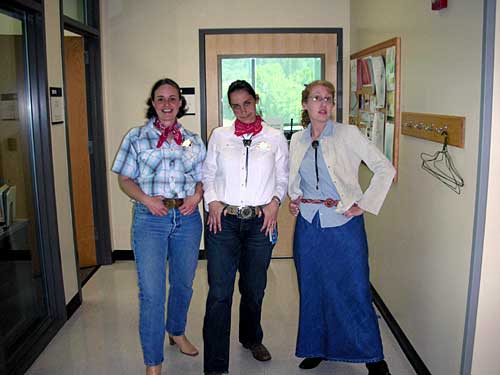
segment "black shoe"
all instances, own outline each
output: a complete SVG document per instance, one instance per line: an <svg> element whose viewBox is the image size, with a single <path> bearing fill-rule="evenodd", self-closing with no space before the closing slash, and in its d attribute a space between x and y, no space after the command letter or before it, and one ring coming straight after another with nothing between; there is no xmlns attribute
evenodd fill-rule
<svg viewBox="0 0 500 375"><path fill-rule="evenodd" d="M378 362L366 363L367 370L368 369L369 370L368 375L391 375L388 368L387 362L383 360Z"/></svg>
<svg viewBox="0 0 500 375"><path fill-rule="evenodd" d="M244 348L248 349L251 351L254 358L259 361L268 361L272 358L270 353L267 349L263 344L259 343L260 344L253 344L251 345L243 344Z"/></svg>
<svg viewBox="0 0 500 375"><path fill-rule="evenodd" d="M300 363L298 367L302 369L312 369L318 366L324 359L319 357L313 357L311 358L306 358Z"/></svg>

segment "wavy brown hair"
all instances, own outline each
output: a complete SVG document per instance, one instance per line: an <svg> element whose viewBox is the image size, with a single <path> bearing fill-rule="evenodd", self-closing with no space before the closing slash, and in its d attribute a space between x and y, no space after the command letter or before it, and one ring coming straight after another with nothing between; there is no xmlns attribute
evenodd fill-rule
<svg viewBox="0 0 500 375"><path fill-rule="evenodd" d="M317 80L308 84L302 92L302 99L301 103L305 103L308 99L312 90L316 86L323 86L329 91L332 96L333 100L333 104L335 104L335 89L334 85L330 82L326 80ZM307 110L302 110L301 119L301 123L304 128L306 128L310 122L310 118Z"/></svg>

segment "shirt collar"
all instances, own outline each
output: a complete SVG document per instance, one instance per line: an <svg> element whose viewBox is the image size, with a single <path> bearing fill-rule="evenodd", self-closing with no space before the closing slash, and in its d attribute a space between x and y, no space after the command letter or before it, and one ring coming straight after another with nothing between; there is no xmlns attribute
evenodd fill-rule
<svg viewBox="0 0 500 375"><path fill-rule="evenodd" d="M320 140L325 137L330 137L334 135L334 129L333 122L332 120L328 120L324 130L323 131L320 136L319 139ZM312 142L311 131L311 124L310 122L304 133L304 141L308 142Z"/></svg>
<svg viewBox="0 0 500 375"><path fill-rule="evenodd" d="M146 129L148 132L152 132L156 135L161 135L161 131L157 129L154 125L155 119L155 117L152 118L147 121L146 125ZM177 124L180 131L183 136L183 140L185 138L187 134L186 134L185 130L182 125L178 120L177 123Z"/></svg>

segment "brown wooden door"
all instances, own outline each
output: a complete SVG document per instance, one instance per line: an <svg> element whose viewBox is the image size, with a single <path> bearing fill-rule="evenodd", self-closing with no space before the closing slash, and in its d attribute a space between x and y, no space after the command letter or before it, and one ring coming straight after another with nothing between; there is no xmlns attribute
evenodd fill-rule
<svg viewBox="0 0 500 375"><path fill-rule="evenodd" d="M96 253L92 199L91 179L88 146L88 133L86 88L84 54L84 41L82 37L64 36L64 46L65 90L67 109L67 125L71 171L71 183L77 247L80 267L96 265Z"/></svg>
<svg viewBox="0 0 500 375"><path fill-rule="evenodd" d="M213 34L205 35L205 70L206 92L206 134L210 135L213 129L222 125L220 110L220 77L219 56L227 57L233 55L248 56L263 55L267 56L278 55L324 55L324 64L325 78L336 86L337 68L337 36L333 33L259 33L255 34ZM293 253L293 239L295 219L288 211L288 196L284 201L278 217L279 239L273 252L273 257L291 257Z"/></svg>

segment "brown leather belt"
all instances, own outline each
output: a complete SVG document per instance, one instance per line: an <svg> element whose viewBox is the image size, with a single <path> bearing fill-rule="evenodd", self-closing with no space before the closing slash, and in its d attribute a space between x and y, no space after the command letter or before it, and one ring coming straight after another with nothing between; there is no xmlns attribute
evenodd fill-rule
<svg viewBox="0 0 500 375"><path fill-rule="evenodd" d="M162 200L166 208L170 209L179 207L184 203L184 199L176 199L170 198L166 198Z"/></svg>
<svg viewBox="0 0 500 375"><path fill-rule="evenodd" d="M258 217L261 212L261 208L258 206L241 206L225 205L224 211L228 214L232 215L237 216L237 218L245 220L248 219L252 219L256 217Z"/></svg>
<svg viewBox="0 0 500 375"><path fill-rule="evenodd" d="M301 201L303 203L323 204L329 208L338 206L339 200L335 200L330 198L324 199L326 200L316 199L310 199L302 198Z"/></svg>

